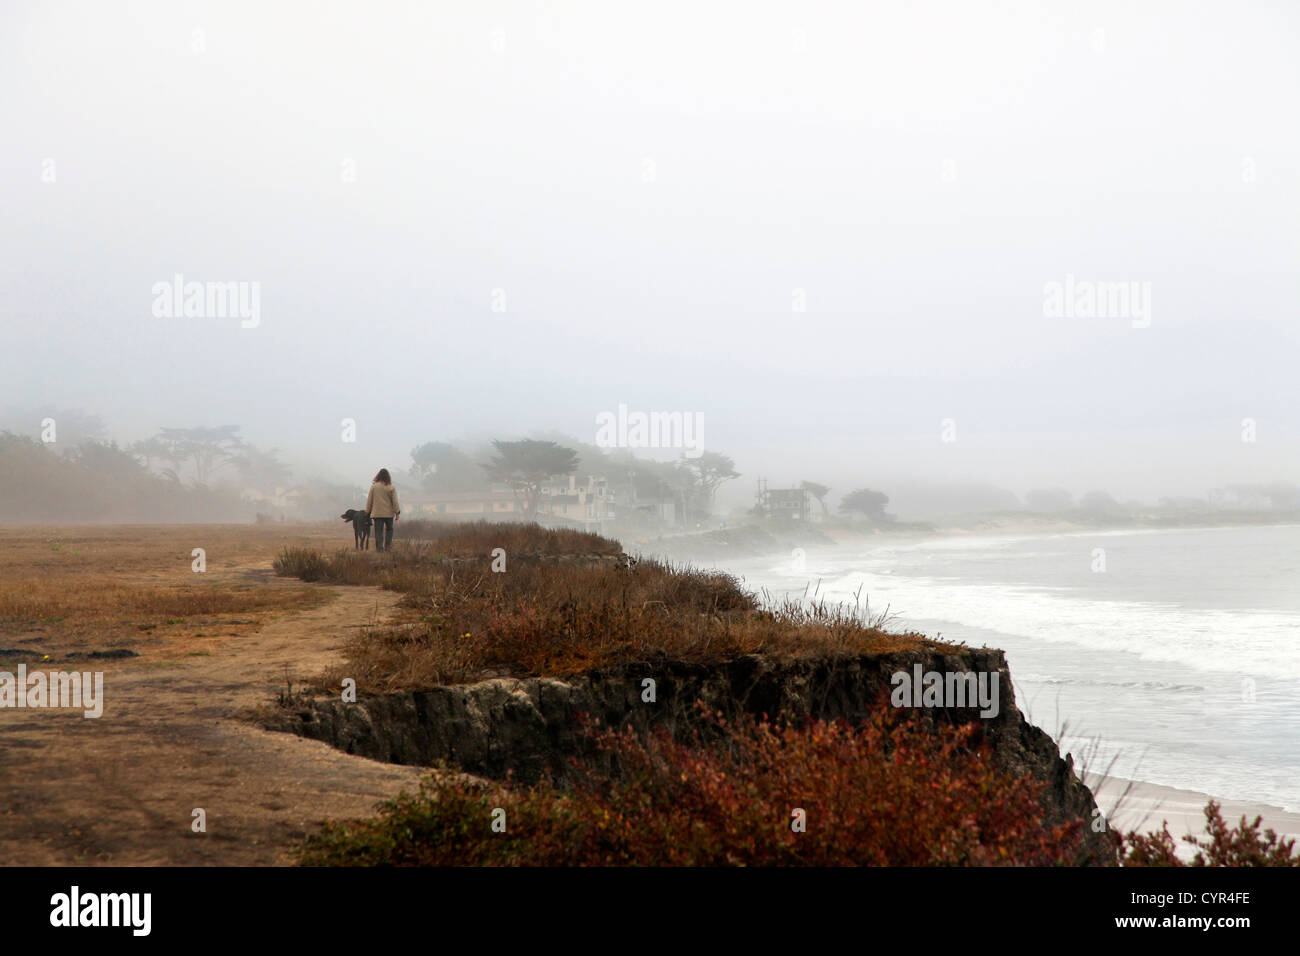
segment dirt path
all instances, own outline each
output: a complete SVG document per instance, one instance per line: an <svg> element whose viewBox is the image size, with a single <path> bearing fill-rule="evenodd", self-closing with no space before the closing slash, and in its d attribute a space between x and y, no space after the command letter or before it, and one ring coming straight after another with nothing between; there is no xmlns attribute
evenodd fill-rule
<svg viewBox="0 0 1300 956"><path fill-rule="evenodd" d="M204 644L209 656L84 663L82 669L104 670L104 715L89 720L76 711L0 709L0 864L250 865L287 863L286 849L323 820L369 815L378 801L416 785L420 771L349 756L318 742L258 729L234 715L272 700L289 674L295 681L323 669L351 630L390 613L398 595L372 588L321 586L337 596L320 608L279 615L254 632ZM279 582L265 569L241 568L223 574L259 578L268 586L302 587L301 582ZM206 810L207 833L192 833L192 810Z"/></svg>

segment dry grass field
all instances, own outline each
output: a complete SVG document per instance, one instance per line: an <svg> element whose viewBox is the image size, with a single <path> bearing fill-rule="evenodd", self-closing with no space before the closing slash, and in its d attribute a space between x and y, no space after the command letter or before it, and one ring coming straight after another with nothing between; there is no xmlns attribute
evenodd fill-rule
<svg viewBox="0 0 1300 956"><path fill-rule="evenodd" d="M0 653L4 660L62 658L67 654L126 649L153 659L200 651L224 636L255 631L270 614L316 606L330 596L319 589L269 587L264 573L273 552L287 544L319 544L342 537L331 527L292 528L251 526L0 527ZM205 550L206 572L192 570L194 548Z"/></svg>
<svg viewBox="0 0 1300 956"><path fill-rule="evenodd" d="M0 527L0 669L103 671L104 714L96 720L70 710L0 708L0 865L115 864L273 864L285 862L285 850L324 820L366 814L377 801L414 786L415 769L383 765L337 752L325 745L259 730L241 716L275 699L279 689L331 665L348 634L386 621L398 596L375 587L337 587L284 580L271 572L272 556L285 547L351 547L351 529L339 523L316 526L250 525L198 526ZM205 549L206 572L192 571L193 548ZM194 809L206 812L206 832L192 830ZM87 659L90 654L117 651L137 656Z"/></svg>

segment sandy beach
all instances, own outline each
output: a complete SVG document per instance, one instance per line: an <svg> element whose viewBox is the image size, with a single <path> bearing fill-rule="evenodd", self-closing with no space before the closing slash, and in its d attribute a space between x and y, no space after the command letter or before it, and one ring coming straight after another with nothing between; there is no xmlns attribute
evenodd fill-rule
<svg viewBox="0 0 1300 956"><path fill-rule="evenodd" d="M1098 785L1090 782L1098 805L1106 815L1112 828L1150 832L1160 831L1162 821L1168 821L1170 832L1180 844L1179 855L1188 860L1196 851L1182 842L1181 837L1186 834L1205 835L1204 807L1211 798L1209 794L1116 777L1103 777ZM1244 814L1249 822L1261 816L1263 829L1272 829L1283 837L1300 839L1300 814L1269 805L1240 801L1228 801L1215 798L1220 803L1222 816L1229 827L1236 827Z"/></svg>

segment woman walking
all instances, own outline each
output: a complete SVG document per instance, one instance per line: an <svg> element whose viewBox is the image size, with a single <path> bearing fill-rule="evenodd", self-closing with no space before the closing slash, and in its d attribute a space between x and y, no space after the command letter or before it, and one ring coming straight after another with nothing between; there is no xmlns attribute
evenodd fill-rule
<svg viewBox="0 0 1300 956"><path fill-rule="evenodd" d="M390 474L386 468L381 468L374 479L367 498L366 510L373 520L376 552L388 550L392 542L394 522L400 514L400 507L396 490L392 482Z"/></svg>

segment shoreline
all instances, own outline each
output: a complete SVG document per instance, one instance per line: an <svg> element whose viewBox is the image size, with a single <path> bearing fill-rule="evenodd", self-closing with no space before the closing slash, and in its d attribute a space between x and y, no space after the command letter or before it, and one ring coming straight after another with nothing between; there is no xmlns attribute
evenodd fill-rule
<svg viewBox="0 0 1300 956"><path fill-rule="evenodd" d="M1021 514L970 519L955 519L952 523L908 522L866 528L827 527L818 522L778 527L756 523L741 523L729 527L655 535L610 532L626 552L668 561L726 570L729 562L787 558L793 550L814 551L822 548L877 547L893 544L960 539L1031 538L1041 536L1117 536L1131 534L1220 531L1300 526L1300 516L1285 512L1247 521L1236 515L1221 520L1124 522L1105 521L1087 522Z"/></svg>
<svg viewBox="0 0 1300 956"><path fill-rule="evenodd" d="M1219 803L1221 815L1229 828L1235 827L1244 815L1248 822L1261 817L1261 830L1273 829L1282 838L1300 840L1300 814L1272 805L1249 801L1227 800L1204 793L1119 777L1105 776L1085 781L1112 829L1150 833L1159 832L1163 821L1168 821L1169 831L1179 846L1179 856L1187 861L1196 851L1181 839L1186 833L1205 837L1204 807L1211 798Z"/></svg>
<svg viewBox="0 0 1300 956"><path fill-rule="evenodd" d="M885 525L871 531L839 528L828 529L812 525L837 544L855 544L861 541L901 539L916 540L957 538L1056 535L1118 535L1156 532L1234 530L1274 527L1288 527L1300 524L1300 517L1290 514L1278 514L1251 520L1243 520L1238 516L1216 520L1186 521L1104 521L1089 522L1058 518L1036 518L1032 516L998 516L974 520L957 520L951 523L933 522L911 522L929 527L902 527L895 529Z"/></svg>

